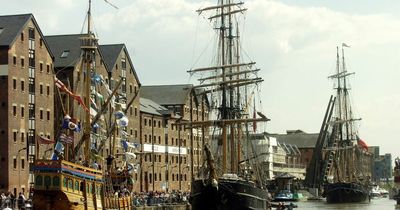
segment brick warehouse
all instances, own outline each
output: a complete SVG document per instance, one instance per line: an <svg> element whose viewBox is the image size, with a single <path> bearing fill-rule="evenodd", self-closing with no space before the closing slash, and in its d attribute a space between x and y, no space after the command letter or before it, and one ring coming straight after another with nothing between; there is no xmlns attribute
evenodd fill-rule
<svg viewBox="0 0 400 210"><path fill-rule="evenodd" d="M179 126L179 121L200 121L207 120L209 107L207 98L202 95L200 89L196 89L191 85L161 85L157 86L143 86L141 90L141 138L142 150L145 154L140 157L142 168L139 179L140 185L140 191L164 191L179 190L186 191L190 190L190 182L198 174L199 168L202 163L201 155L202 155L203 142L208 141L208 136L202 134L206 134L208 130L194 129L184 129L183 126Z"/></svg>
<svg viewBox="0 0 400 210"><path fill-rule="evenodd" d="M0 16L0 86L3 90L0 94L0 102L1 106L0 113L0 133L1 138L0 145L0 185L0 191L9 191L15 194L22 192L26 192L32 179L29 165L34 162L35 152L35 144L37 136L43 136L49 138L54 138L53 123L53 115L54 111L53 104L53 56L33 15L31 14Z"/></svg>
<svg viewBox="0 0 400 210"><path fill-rule="evenodd" d="M0 105L7 108L0 110L1 116L9 120L0 122L0 129L3 141L0 141L0 169L8 172L0 174L0 191L25 192L33 182L33 176L29 172L29 164L34 162L38 135L54 140L56 130L63 114L60 104L69 104L69 113L73 113L77 105L72 101L67 102L65 94L55 92L54 75L61 80L73 91L78 72L81 67L79 38L81 34L43 36L32 14L22 15L0 16L0 73L3 89L8 89L0 94ZM190 182L198 172L202 162L201 158L203 144L208 138L206 129L180 129L176 123L192 120L199 121L208 119L208 103L207 98L191 85L172 85L148 86L142 90L140 82L132 61L124 44L113 44L111 45L99 45L96 54L96 62L100 72L112 89L118 79L122 78L123 82L118 91L119 99L127 101L135 97L132 105L127 114L130 123L126 130L129 135L129 142L141 143L140 154L137 159L141 166L133 177L136 183L134 191L159 191L190 190ZM50 158L54 145L40 145L39 158ZM111 152L107 143L102 151L104 156ZM71 157L73 149L66 147L66 158ZM117 146L114 153L119 153L122 149L116 138ZM80 138L74 137L75 141Z"/></svg>

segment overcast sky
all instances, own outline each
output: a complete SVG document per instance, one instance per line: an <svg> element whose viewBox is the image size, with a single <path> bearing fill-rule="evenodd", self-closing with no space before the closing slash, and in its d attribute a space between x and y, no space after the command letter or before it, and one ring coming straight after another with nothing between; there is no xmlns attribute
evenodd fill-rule
<svg viewBox="0 0 400 210"><path fill-rule="evenodd" d="M318 132L322 121L329 98L333 91L333 82L326 77L334 73L336 58L336 46L340 46L343 42L351 46L345 50L348 70L356 73L350 80L352 87L353 106L357 116L362 118L359 128L360 137L366 141L368 145L377 145L381 147L381 153L391 153L395 157L399 155L400 139L397 133L400 122L400 22L400 0L349 0L283 0L279 1L261 0L249 0L244 2L248 10L245 14L241 34L246 55L252 60L257 62L257 67L261 69L261 75L265 81L261 87L262 110L271 120L266 127L266 132L283 133L290 129L300 129L310 133ZM213 5L217 1L185 0L108 0L120 8L116 10L101 0L92 0L95 30L100 40L100 44L126 43L140 80L143 85L159 84L174 84L195 83L185 71L195 66L202 67L209 65L210 60L198 59L203 52L211 51L213 35L212 25L207 21L205 16L199 15L194 11L205 6ZM33 13L43 33L48 35L81 33L88 3L84 0L2 0L0 15Z"/></svg>

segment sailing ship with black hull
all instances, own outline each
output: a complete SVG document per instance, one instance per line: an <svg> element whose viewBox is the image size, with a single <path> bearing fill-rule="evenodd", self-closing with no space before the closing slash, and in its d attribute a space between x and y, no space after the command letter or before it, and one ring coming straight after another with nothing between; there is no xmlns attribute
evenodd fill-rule
<svg viewBox="0 0 400 210"><path fill-rule="evenodd" d="M246 11L242 2L237 3L230 0L219 0L217 5L197 10L198 14L213 13L208 18L215 23L214 27L218 32L218 46L215 66L193 69L187 71L192 75L203 75L199 80L201 84L195 87L204 89L201 94L207 94L211 102L210 116L215 120L186 122L185 127L190 129L201 128L208 128L210 135L210 142L205 142L203 155L205 162L197 177L192 178L190 201L193 210L237 210L255 209L259 210L268 208L267 192L260 178L260 174L255 163L257 159L251 148L252 144L247 141L250 134L248 127L254 123L269 121L262 113L259 118L249 116L248 104L251 103L250 90L254 90L257 85L263 81L256 73L260 70L254 68L255 62L242 62L239 54L240 48L238 25L235 21L239 20L238 15Z"/></svg>
<svg viewBox="0 0 400 210"><path fill-rule="evenodd" d="M35 177L33 203L35 209L118 209L132 208L132 201L129 193L124 193L124 196L116 196L115 192L123 188L127 190L132 188L131 172L136 166L134 162L135 157L134 150L136 146L132 143L128 142L126 129L129 120L125 114L137 96L137 92L127 101L128 96L120 97L120 88L126 82L123 76L114 84L110 84L112 79L104 67L100 68L100 53L98 41L91 29L91 0L89 0L89 8L87 14L87 33L76 35L62 35L62 42L54 41L61 37L48 37L52 50L57 51L66 61L71 62L70 57L76 62L76 66L56 70L54 81L57 88L56 92L58 96L56 102L57 111L56 116L56 122L61 124L56 132L57 141L52 141L48 139L40 138L37 144L50 144L55 143L54 151L50 159L36 159L33 169ZM114 160L118 154L114 154L117 139L121 142L124 152L118 155L124 156L120 170L116 170L113 166L117 165ZM110 144L106 155L103 149L107 140ZM66 44L67 51L58 51L57 48L61 49Z"/></svg>
<svg viewBox="0 0 400 210"><path fill-rule="evenodd" d="M349 95L350 85L347 77L355 73L347 72L344 55L344 48L348 45L342 44L342 63L340 63L339 48L337 48L337 61L336 68L337 72L328 78L333 79L336 83L335 91L337 96L333 100L331 96L331 101L335 101L331 107L334 114L326 123L328 129L326 133L327 142L327 146L324 150L325 156L324 160L323 173L324 190L323 195L328 203L338 203L361 202L368 200L370 189L371 165L371 156L365 143L359 138L358 131L355 123L362 119L357 119L353 117L353 112Z"/></svg>

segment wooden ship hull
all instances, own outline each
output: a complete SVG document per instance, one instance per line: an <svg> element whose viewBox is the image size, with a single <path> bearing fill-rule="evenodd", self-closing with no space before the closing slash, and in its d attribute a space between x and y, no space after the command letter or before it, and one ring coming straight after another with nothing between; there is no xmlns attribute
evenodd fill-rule
<svg viewBox="0 0 400 210"><path fill-rule="evenodd" d="M132 209L132 200L130 195L126 195L122 197L113 196L104 196L104 190L103 177L101 171L86 167L63 160L37 160L33 169L35 172L35 184L33 198L33 205L35 209L46 210L52 210L56 209L60 210L97 209Z"/></svg>
<svg viewBox="0 0 400 210"><path fill-rule="evenodd" d="M33 169L35 173L35 182L33 198L33 205L35 209L51 210L54 209L85 209L85 204L88 209L103 209L104 200L103 191L102 171L101 171L86 167L63 160L37 160Z"/></svg>
<svg viewBox="0 0 400 210"><path fill-rule="evenodd" d="M353 182L355 183L349 183L339 182L337 183L333 183L329 184L325 184L324 195L326 198L327 203L347 203L360 202L364 202L369 200L369 185Z"/></svg>
<svg viewBox="0 0 400 210"><path fill-rule="evenodd" d="M191 205L193 210L265 210L268 206L267 198L268 194L267 190L257 187L253 182L245 180L238 180L218 179L218 188L210 184L206 184L207 180L200 179L192 182L192 186L190 200Z"/></svg>

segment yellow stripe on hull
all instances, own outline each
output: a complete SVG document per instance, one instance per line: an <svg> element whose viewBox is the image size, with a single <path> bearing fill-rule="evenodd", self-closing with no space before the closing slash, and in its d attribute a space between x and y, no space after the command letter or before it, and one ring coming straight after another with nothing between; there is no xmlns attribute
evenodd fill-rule
<svg viewBox="0 0 400 210"><path fill-rule="evenodd" d="M35 195L33 201L34 209L47 210L83 210L85 209L83 196L75 193L70 192L54 191L43 191L34 191ZM88 210L102 209L102 203L100 198L95 199L97 206L97 208L94 207L93 197L89 196L88 198L87 207Z"/></svg>

